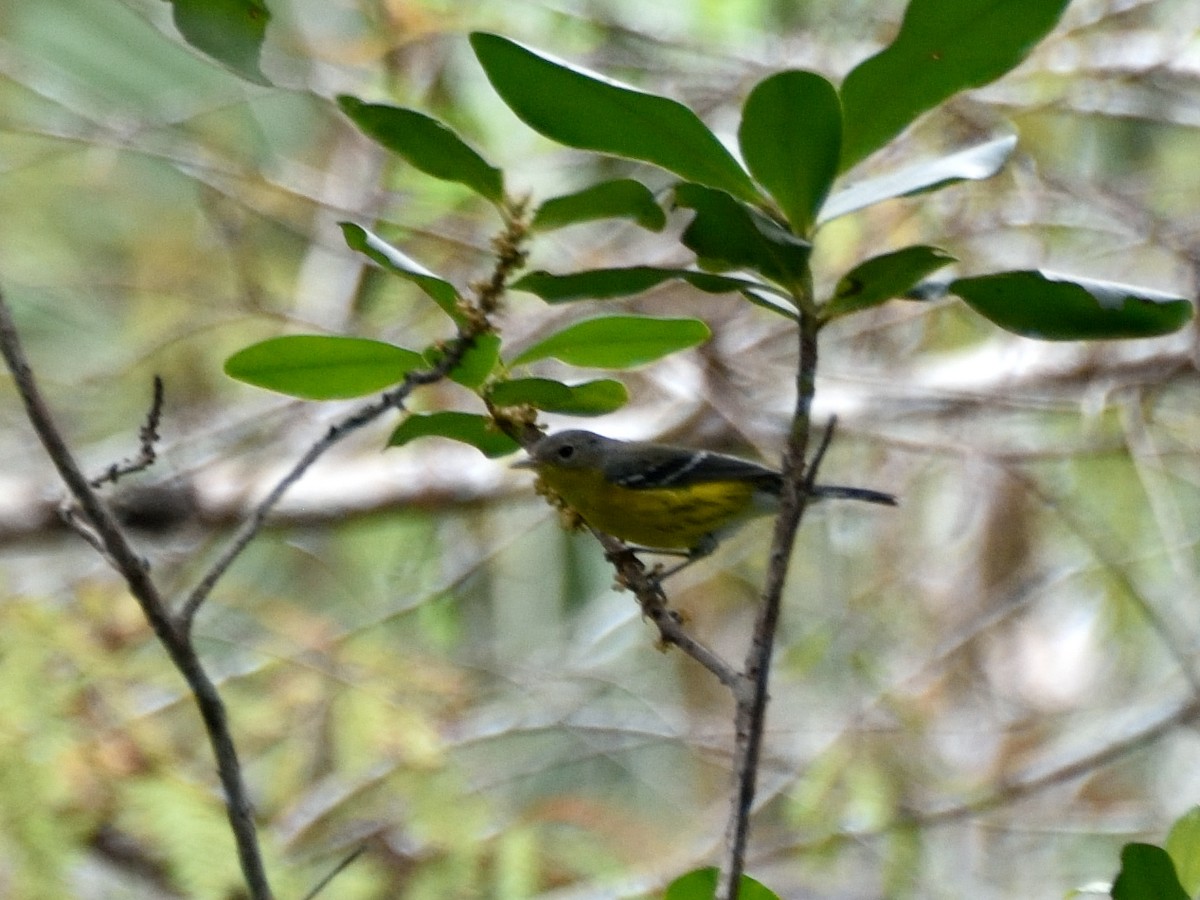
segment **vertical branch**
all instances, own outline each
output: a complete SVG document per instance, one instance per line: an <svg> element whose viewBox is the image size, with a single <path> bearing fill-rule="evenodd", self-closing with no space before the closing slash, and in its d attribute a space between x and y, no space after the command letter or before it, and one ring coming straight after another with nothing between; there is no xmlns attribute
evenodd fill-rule
<svg viewBox="0 0 1200 900"><path fill-rule="evenodd" d="M29 418L49 457L81 509L101 547L122 576L154 632L193 693L217 760L219 775L226 797L227 814L235 840L243 874L252 900L271 900L272 896L263 865L249 799L223 704L213 681L208 677L185 631L172 619L167 603L118 524L78 466L41 395L21 345L16 327L4 297L0 292L0 350L11 373Z"/></svg>
<svg viewBox="0 0 1200 900"><path fill-rule="evenodd" d="M783 486L780 509L776 518L768 568L753 634L744 669L745 690L736 692L736 726L734 761L735 785L717 891L718 900L736 900L744 867L750 817L753 806L765 724L770 666L786 577L796 534L807 503L808 491L803 488L811 478L805 476L804 463L810 436L811 414L818 354L818 318L802 306L799 315L799 358L796 381L797 395L789 437L783 460Z"/></svg>
<svg viewBox="0 0 1200 900"><path fill-rule="evenodd" d="M257 507L174 614L120 526L95 491L97 486L148 466L152 461L162 403L162 383L156 378L154 403L140 434L141 454L130 462L118 464L92 483L82 474L37 387L8 306L0 293L0 352L11 371L30 420L47 453L82 512L81 530L121 575L157 637L192 692L212 746L245 881L252 900L271 900L272 896L261 855L251 805L223 702L192 643L192 626L200 607L229 567L254 538L281 497L324 452L351 433L392 409L400 408L413 389L440 381L459 364L477 337L493 328L489 317L498 309L512 273L524 263L527 234L523 200L507 205L504 231L493 241L497 262L489 278L473 286L474 296L462 304L466 320L435 365L409 373L401 383L378 400L351 413L310 448Z"/></svg>

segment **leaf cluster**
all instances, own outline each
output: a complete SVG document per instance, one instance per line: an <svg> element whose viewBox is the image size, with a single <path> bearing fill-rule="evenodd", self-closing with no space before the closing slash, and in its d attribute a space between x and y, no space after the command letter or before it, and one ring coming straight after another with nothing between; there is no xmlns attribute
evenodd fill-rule
<svg viewBox="0 0 1200 900"><path fill-rule="evenodd" d="M839 88L818 73L791 69L770 74L748 92L737 132L738 159L688 106L558 60L497 34L476 32L469 39L479 64L499 96L529 127L564 146L654 166L676 179L661 197L633 176L601 181L540 202L526 221L510 194L503 171L442 122L418 111L342 95L338 106L362 132L425 174L461 185L483 198L524 240L580 223L617 218L657 233L673 215L688 218L678 240L696 263L684 268L642 264L559 273L531 270L506 285L556 304L629 297L674 281L707 293L731 294L791 320L810 313L822 324L901 298L919 302L955 297L1003 329L1043 341L1151 337L1180 329L1193 315L1187 298L1031 268L929 280L956 260L942 248L924 243L897 247L863 260L838 277L830 297L813 296L812 249L827 222L892 200L995 174L1013 154L1017 138L1007 133L939 158L856 180L854 166L888 144L916 119L959 91L991 82L1014 67L1059 20L1067 0L946 3L941 0L913 0L894 41L850 71ZM628 370L706 341L709 330L700 319L601 315L576 322L529 346L508 351L487 314L478 322L477 299L360 225L342 223L346 243L386 271L414 285L440 309L470 345L450 375L481 400L482 412L449 410L406 418L391 436L393 446L432 434L468 442L490 456L513 451L518 442L494 424L510 410L523 422L533 410L588 417L612 412L629 399L616 379L561 381L529 370L543 359L591 369ZM439 359L440 347L410 348L353 336L290 335L248 346L226 361L229 376L308 400L356 397L387 389Z"/></svg>

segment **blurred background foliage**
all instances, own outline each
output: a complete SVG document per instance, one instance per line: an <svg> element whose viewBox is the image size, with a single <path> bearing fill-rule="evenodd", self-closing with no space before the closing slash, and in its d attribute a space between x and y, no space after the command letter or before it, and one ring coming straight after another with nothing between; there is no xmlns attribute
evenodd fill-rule
<svg viewBox="0 0 1200 900"><path fill-rule="evenodd" d="M1002 334L961 305L894 303L826 330L817 411L843 421L824 476L900 493L901 510L818 509L802 531L785 615L749 871L786 897L1050 897L1112 876L1125 840L1155 839L1200 796L1196 733L1200 476L1194 330L1144 343L1042 344ZM295 331L375 336L416 348L443 336L441 315L413 287L368 268L342 241L337 220L363 222L459 285L486 272L495 220L475 196L413 172L357 133L330 99L342 92L422 109L456 126L537 200L627 168L554 149L518 122L489 90L464 34L486 28L689 103L719 129L732 130L745 92L769 70L801 66L837 78L893 35L902 2L487 2L274 0L261 66L272 87L243 82L184 44L161 0L18 0L0 7L0 273L42 383L80 456L94 472L133 452L155 373L167 381L161 460L114 492L159 576L182 591L198 576L240 514L348 405L299 403L231 382L220 373L224 357L255 340ZM310 472L204 608L197 629L230 708L279 896L298 896L356 846L367 850L329 889L338 898L639 898L712 857L726 815L730 699L681 653L659 653L631 598L615 592L595 543L563 532L524 478L463 448L431 442L382 453L390 422L339 447ZM56 520L59 489L21 414L10 379L0 380L0 894L17 897L230 897L239 881L207 747L191 701L111 570ZM1200 259L1200 9L1190 0L1080 0L1017 72L927 118L862 175L1015 129L1018 156L999 176L837 220L822 232L814 265L830 280L873 251L934 242L961 258L960 273L1039 266L1194 295ZM633 405L594 426L614 436L654 436L776 458L791 397L794 340L783 321L735 300L668 287L616 307L705 317L716 332L710 345L630 376ZM770 525L754 525L670 585L696 633L735 659L742 658ZM671 240L607 221L541 237L531 267L673 264ZM513 345L581 314L514 293L502 326ZM431 389L440 409L456 401L450 384Z"/></svg>

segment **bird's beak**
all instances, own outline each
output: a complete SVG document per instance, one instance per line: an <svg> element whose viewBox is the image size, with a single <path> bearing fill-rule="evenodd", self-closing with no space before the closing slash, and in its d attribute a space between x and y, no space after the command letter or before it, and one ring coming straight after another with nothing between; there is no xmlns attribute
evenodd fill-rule
<svg viewBox="0 0 1200 900"><path fill-rule="evenodd" d="M536 467L535 459L529 458L512 463L510 466L511 468L532 469Z"/></svg>

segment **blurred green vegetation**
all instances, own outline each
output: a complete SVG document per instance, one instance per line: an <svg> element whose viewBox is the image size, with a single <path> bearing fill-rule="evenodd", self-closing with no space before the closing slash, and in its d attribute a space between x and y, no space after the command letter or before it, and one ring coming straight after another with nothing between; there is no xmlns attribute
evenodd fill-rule
<svg viewBox="0 0 1200 900"><path fill-rule="evenodd" d="M1160 739L1025 794L1018 786L1107 748L1183 708L1195 691L1199 441L1193 335L1119 345L1047 346L1003 335L960 305L892 304L827 329L817 413L843 417L824 475L902 494L898 513L820 509L802 533L785 613L749 871L784 896L1047 897L1111 876L1126 840L1162 841L1170 822L1200 798L1194 738L1182 719ZM159 576L182 592L213 558L239 505L253 501L348 405L302 404L234 383L220 372L224 357L253 341L296 330L379 338L417 347L445 336L437 309L345 248L337 220L363 222L460 286L487 271L494 219L476 198L400 165L350 127L332 100L339 92L415 106L450 122L538 198L581 185L580 166L628 170L548 149L491 94L466 45L467 30L484 27L685 100L721 130L764 68L809 67L837 78L892 34L903 3L504 4L275 2L261 67L274 86L247 84L182 43L161 0L17 0L0 11L0 277L43 387L87 468L97 471L133 451L155 373L168 384L162 457L142 482L189 485L199 502L195 522L139 540ZM278 896L298 896L356 847L367 849L329 888L337 898L651 897L682 871L710 862L726 816L730 701L682 654L662 652L588 539L568 533L505 465L432 443L383 452L387 422L341 447L298 484L284 519L241 558L201 613L197 632L230 709ZM0 389L0 894L22 898L231 897L239 882L208 749L191 701L115 576L76 537L8 528L58 491L6 377ZM1200 14L1188 0L1084 1L1019 71L924 121L870 172L1016 128L1019 157L1001 176L837 221L820 235L817 269L835 274L868 252L932 240L960 257L962 273L1035 265L1195 294ZM629 378L633 410L596 428L776 455L791 396L792 338L780 321L732 300L670 287L614 308L707 318L717 337L702 349ZM754 524L672 585L672 597L704 640L740 661L770 535L768 522ZM534 247L531 268L685 262L658 256L667 245L627 224L602 223L551 234ZM504 322L506 340L530 342L572 314L514 292ZM434 388L440 409L459 396L450 384Z"/></svg>

